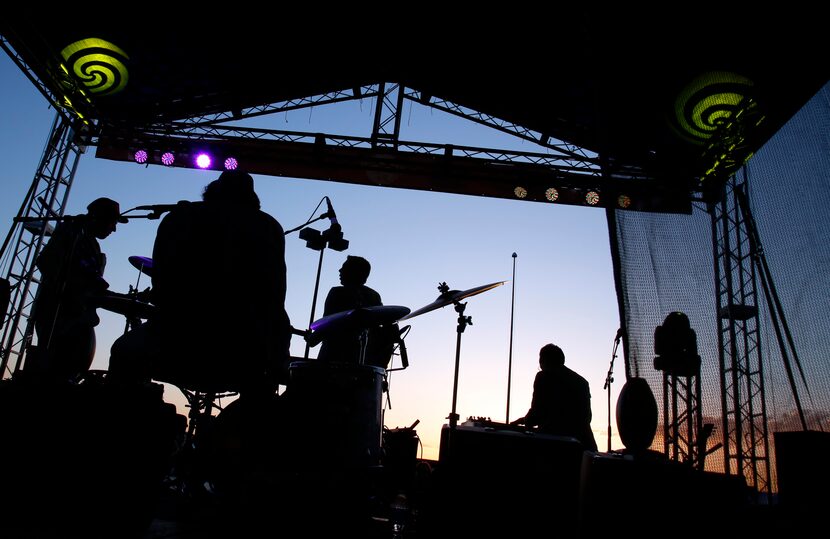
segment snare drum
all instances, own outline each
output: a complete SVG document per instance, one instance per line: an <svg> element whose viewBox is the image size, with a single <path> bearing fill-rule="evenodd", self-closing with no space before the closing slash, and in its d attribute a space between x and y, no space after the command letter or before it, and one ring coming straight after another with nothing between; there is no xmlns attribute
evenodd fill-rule
<svg viewBox="0 0 830 539"><path fill-rule="evenodd" d="M309 464L346 468L355 468L380 465L382 426L381 410L384 369L367 365L317 361L295 361L290 364L288 394L296 431L297 458Z"/></svg>

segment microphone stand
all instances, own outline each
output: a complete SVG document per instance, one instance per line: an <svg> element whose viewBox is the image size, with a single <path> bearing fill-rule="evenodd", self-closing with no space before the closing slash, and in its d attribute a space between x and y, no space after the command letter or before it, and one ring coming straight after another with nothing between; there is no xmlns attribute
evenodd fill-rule
<svg viewBox="0 0 830 539"><path fill-rule="evenodd" d="M517 255L515 252L512 254L513 262L512 293L511 296L511 313L510 330L509 351L508 370L507 391L506 414L505 424L509 424L510 401L511 385L512 364L513 342L513 326L514 316L515 294L516 261Z"/></svg>
<svg viewBox="0 0 830 539"><path fill-rule="evenodd" d="M329 217L324 213L316 218L310 220L303 224L291 229L284 232L286 236L289 234L305 228L312 223L319 220Z"/></svg>
<svg viewBox="0 0 830 539"><path fill-rule="evenodd" d="M285 232L285 235L298 230L301 230L299 237L306 241L306 246L311 249L320 251L316 276L309 323L309 329L315 319L316 307L324 252L327 246L335 250L342 251L348 247L348 241L343 239L342 229L339 223L334 222L328 229L322 232L306 227L311 223L320 219L333 217L327 213L325 213L320 216L307 222L300 226ZM304 354L304 360L308 360L311 344L307 338Z"/></svg>
<svg viewBox="0 0 830 539"><path fill-rule="evenodd" d="M321 271L325 246L323 246L320 250L314 290L313 295L309 324L309 329L314 321L316 305L318 294ZM309 356L310 344L308 340L306 340L304 355L304 359L307 360Z"/></svg>
<svg viewBox="0 0 830 539"><path fill-rule="evenodd" d="M300 234L300 239L306 239L308 248L320 251L314 289L309 324L309 328L314 321L323 259L324 251L326 246L325 242L321 243L321 234L314 229L307 229L312 233L306 235ZM297 231L305 230L311 223L328 217L327 213L324 213L319 216L284 232L285 236ZM310 343L306 340L304 359L308 359L310 348Z"/></svg>
<svg viewBox="0 0 830 539"><path fill-rule="evenodd" d="M619 331L614 341L614 345L612 351L612 356L604 387L603 389L607 389L607 415L608 419L607 430L607 451L611 453L611 438L612 434L611 419L611 385L614 381L613 374L614 363L622 334Z"/></svg>

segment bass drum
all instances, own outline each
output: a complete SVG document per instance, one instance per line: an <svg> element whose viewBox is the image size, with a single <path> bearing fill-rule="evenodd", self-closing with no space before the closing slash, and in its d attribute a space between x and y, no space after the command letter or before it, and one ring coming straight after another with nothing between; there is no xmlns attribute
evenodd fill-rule
<svg viewBox="0 0 830 539"><path fill-rule="evenodd" d="M380 466L382 428L381 405L385 370L375 366L319 361L297 361L290 364L288 388L284 395L288 398L295 435L292 443L295 447L294 460L306 465L328 468L358 468Z"/></svg>

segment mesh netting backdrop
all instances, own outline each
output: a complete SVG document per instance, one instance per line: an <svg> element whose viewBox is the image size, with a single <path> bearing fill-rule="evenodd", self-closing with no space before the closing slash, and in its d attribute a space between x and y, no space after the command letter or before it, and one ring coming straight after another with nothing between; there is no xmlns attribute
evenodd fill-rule
<svg viewBox="0 0 830 539"><path fill-rule="evenodd" d="M746 185L751 208L774 285L778 293L806 380L806 388L790 351L786 350L795 371L796 386L809 430L830 431L830 321L830 106L830 85L826 86L751 159L735 180ZM713 423L716 429L707 446L723 441L717 291L714 262L712 217L704 203L696 204L691 215L658 214L639 212L616 212L611 219L611 237L619 252L619 295L627 332L626 375L645 378L653 391L659 410L658 433L651 448L663 452L663 373L654 368L654 330L672 310L685 313L697 335L698 349L702 362L700 380L703 423ZM757 280L757 301L759 312L756 355L763 370L772 483L775 487L774 431L795 431L803 429L761 283ZM706 469L724 471L724 450L715 450L706 457Z"/></svg>

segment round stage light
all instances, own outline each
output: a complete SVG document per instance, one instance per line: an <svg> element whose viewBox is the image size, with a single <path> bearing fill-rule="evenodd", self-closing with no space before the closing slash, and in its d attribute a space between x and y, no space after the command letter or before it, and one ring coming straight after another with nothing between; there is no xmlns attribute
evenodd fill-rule
<svg viewBox="0 0 830 539"><path fill-rule="evenodd" d="M229 157L225 159L224 164L224 168L227 170L234 170L238 168L238 161L233 157Z"/></svg>
<svg viewBox="0 0 830 539"><path fill-rule="evenodd" d="M585 197L586 203L593 206L594 205L598 204L600 199L599 193L595 191L589 191L586 195Z"/></svg>
<svg viewBox="0 0 830 539"><path fill-rule="evenodd" d="M170 166L174 164L175 160L175 155L171 152L166 152L162 154L161 159L162 164L166 166Z"/></svg>
<svg viewBox="0 0 830 539"><path fill-rule="evenodd" d="M619 207L624 209L628 208L631 204L631 199L629 196L625 195L620 195L618 198L618 203Z"/></svg>
<svg viewBox="0 0 830 539"><path fill-rule="evenodd" d="M202 169L206 169L210 167L212 162L211 158L208 154L204 153L199 153L196 158L195 162L198 167Z"/></svg>
<svg viewBox="0 0 830 539"><path fill-rule="evenodd" d="M134 153L134 159L137 163L142 164L146 163L148 159L148 155L147 151L143 150L139 150Z"/></svg>
<svg viewBox="0 0 830 539"><path fill-rule="evenodd" d="M559 193L557 189L555 188L548 188L545 193L545 196L548 201L553 202L557 201L559 197Z"/></svg>
<svg viewBox="0 0 830 539"><path fill-rule="evenodd" d="M521 199L522 199L526 198L528 193L526 189L524 187L518 186L514 189L514 192L515 196Z"/></svg>

